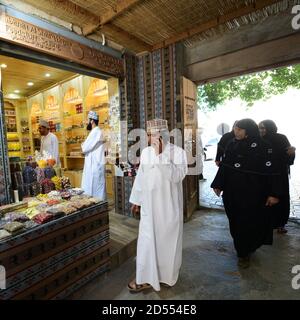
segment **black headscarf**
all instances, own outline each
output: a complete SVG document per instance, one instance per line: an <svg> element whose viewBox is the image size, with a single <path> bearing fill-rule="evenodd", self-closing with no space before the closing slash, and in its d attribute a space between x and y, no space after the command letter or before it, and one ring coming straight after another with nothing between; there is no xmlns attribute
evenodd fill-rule
<svg viewBox="0 0 300 320"><path fill-rule="evenodd" d="M294 163L295 155L289 156L286 154L287 148L291 146L290 143L285 135L277 133L277 127L274 121L270 120L265 120L260 122L263 124L266 130L266 133L264 137L263 135L263 139L269 142L272 146L275 156L279 158L283 165L283 166L285 170L286 164L291 165Z"/></svg>
<svg viewBox="0 0 300 320"><path fill-rule="evenodd" d="M259 137L259 131L258 126L254 120L247 118L245 119L240 120L234 125L237 127L246 131L246 135L251 138L258 137Z"/></svg>
<svg viewBox="0 0 300 320"><path fill-rule="evenodd" d="M277 133L277 129L278 130L276 125L274 121L272 120L265 120L260 122L262 123L260 124L264 124L262 125L264 126L266 130L266 134L268 135Z"/></svg>

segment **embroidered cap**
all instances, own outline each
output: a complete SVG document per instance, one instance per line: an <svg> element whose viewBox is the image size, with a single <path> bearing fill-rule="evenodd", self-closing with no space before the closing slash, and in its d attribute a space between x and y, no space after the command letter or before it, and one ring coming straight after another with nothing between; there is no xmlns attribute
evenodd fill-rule
<svg viewBox="0 0 300 320"><path fill-rule="evenodd" d="M99 120L99 117L95 111L89 111L88 116L89 119L95 120Z"/></svg>
<svg viewBox="0 0 300 320"><path fill-rule="evenodd" d="M147 121L147 133L156 133L161 131L168 130L168 124L167 120L161 119L155 119Z"/></svg>
<svg viewBox="0 0 300 320"><path fill-rule="evenodd" d="M45 120L41 119L39 122L39 125L42 127L44 127L48 129L50 128L49 123Z"/></svg>

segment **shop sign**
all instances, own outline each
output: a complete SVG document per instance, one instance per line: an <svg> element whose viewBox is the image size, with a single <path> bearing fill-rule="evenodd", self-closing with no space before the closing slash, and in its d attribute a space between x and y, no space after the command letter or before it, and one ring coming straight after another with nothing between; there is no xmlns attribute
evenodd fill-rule
<svg viewBox="0 0 300 320"><path fill-rule="evenodd" d="M74 41L55 33L39 27L9 15L4 11L0 9L0 39L10 42L35 50L49 54L69 61L73 61L91 68L96 69L114 76L119 77L123 75L123 61L106 53L100 51L82 44Z"/></svg>

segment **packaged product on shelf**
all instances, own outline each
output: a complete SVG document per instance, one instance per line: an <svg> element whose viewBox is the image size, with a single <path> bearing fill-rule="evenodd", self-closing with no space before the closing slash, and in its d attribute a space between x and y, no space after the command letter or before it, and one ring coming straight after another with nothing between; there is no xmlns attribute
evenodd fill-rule
<svg viewBox="0 0 300 320"><path fill-rule="evenodd" d="M61 178L57 176L55 176L51 178L51 180L54 184L55 186L55 190L62 190L62 187Z"/></svg>
<svg viewBox="0 0 300 320"><path fill-rule="evenodd" d="M45 178L50 179L52 179L56 174L55 170L52 168L54 167L48 166L46 168L45 166L44 172Z"/></svg>
<svg viewBox="0 0 300 320"><path fill-rule="evenodd" d="M72 204L72 203L69 204L64 207L64 213L67 215L71 214L77 211L77 207L76 209Z"/></svg>
<svg viewBox="0 0 300 320"><path fill-rule="evenodd" d="M46 178L41 181L42 193L45 193L46 194L54 190L55 190L55 186L53 182L52 183L51 179Z"/></svg>
<svg viewBox="0 0 300 320"><path fill-rule="evenodd" d="M15 221L20 222L24 222L29 220L29 219L24 213L16 212L9 212L11 213L7 213L3 219L5 219L9 222L13 222Z"/></svg>
<svg viewBox="0 0 300 320"><path fill-rule="evenodd" d="M35 222L31 220L24 222L24 228L27 229L31 229L39 225Z"/></svg>
<svg viewBox="0 0 300 320"><path fill-rule="evenodd" d="M44 196L48 196L46 197L54 199L58 199L62 198L60 196L60 192L53 190L55 191L52 191L46 195Z"/></svg>
<svg viewBox="0 0 300 320"><path fill-rule="evenodd" d="M33 221L39 224L43 224L48 222L52 220L53 220L53 215L49 213L41 213L37 214L37 215L33 217Z"/></svg>
<svg viewBox="0 0 300 320"><path fill-rule="evenodd" d="M46 203L42 203L40 204L35 208L40 212L45 212L49 207L50 206Z"/></svg>
<svg viewBox="0 0 300 320"><path fill-rule="evenodd" d="M100 203L101 201L101 199L93 197L88 199L90 200L90 202L94 204Z"/></svg>
<svg viewBox="0 0 300 320"><path fill-rule="evenodd" d="M11 237L11 235L8 231L4 230L0 230L0 240L3 240L7 238Z"/></svg>
<svg viewBox="0 0 300 320"><path fill-rule="evenodd" d="M55 199L50 199L46 201L46 202L48 206L52 206L56 205L60 203L60 201Z"/></svg>
<svg viewBox="0 0 300 320"><path fill-rule="evenodd" d="M61 194L61 198L64 200L70 200L71 198L71 193L67 192L62 192Z"/></svg>
<svg viewBox="0 0 300 320"><path fill-rule="evenodd" d="M64 211L64 206L58 205L47 209L46 212L47 213L52 215L54 219L56 219L60 217L64 216L65 212Z"/></svg>
<svg viewBox="0 0 300 320"><path fill-rule="evenodd" d="M22 231L23 231L24 227L24 225L22 223L18 222L14 221L16 222L11 222L3 226L3 229L7 231L13 235L18 233Z"/></svg>
<svg viewBox="0 0 300 320"><path fill-rule="evenodd" d="M71 187L70 179L67 177L63 176L62 178L61 176L61 180L62 188L63 190L68 189L72 188Z"/></svg>
<svg viewBox="0 0 300 320"><path fill-rule="evenodd" d="M33 170L35 170L37 177L37 182L41 183L40 182L45 178L44 170L42 168L38 167L37 167Z"/></svg>
<svg viewBox="0 0 300 320"><path fill-rule="evenodd" d="M80 195L84 193L84 190L80 188L73 188L68 191L70 192L72 196Z"/></svg>
<svg viewBox="0 0 300 320"><path fill-rule="evenodd" d="M35 216L41 212L34 207L32 207L27 209L24 212L29 219L31 219Z"/></svg>
<svg viewBox="0 0 300 320"><path fill-rule="evenodd" d="M30 184L36 181L37 181L37 176L35 171L29 163L26 163L26 165L24 169L23 170L23 179L25 184Z"/></svg>

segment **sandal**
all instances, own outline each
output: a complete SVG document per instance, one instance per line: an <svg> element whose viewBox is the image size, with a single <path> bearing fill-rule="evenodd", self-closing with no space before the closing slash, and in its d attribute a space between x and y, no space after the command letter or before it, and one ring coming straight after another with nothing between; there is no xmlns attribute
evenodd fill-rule
<svg viewBox="0 0 300 320"><path fill-rule="evenodd" d="M162 285L162 286L167 288L171 288L171 286L165 283L161 282L160 281L160 285Z"/></svg>
<svg viewBox="0 0 300 320"><path fill-rule="evenodd" d="M152 287L151 285L147 283L139 285L134 282L134 286L131 286L129 282L127 286L127 287L130 292L135 293L140 292L144 290L148 289Z"/></svg>

